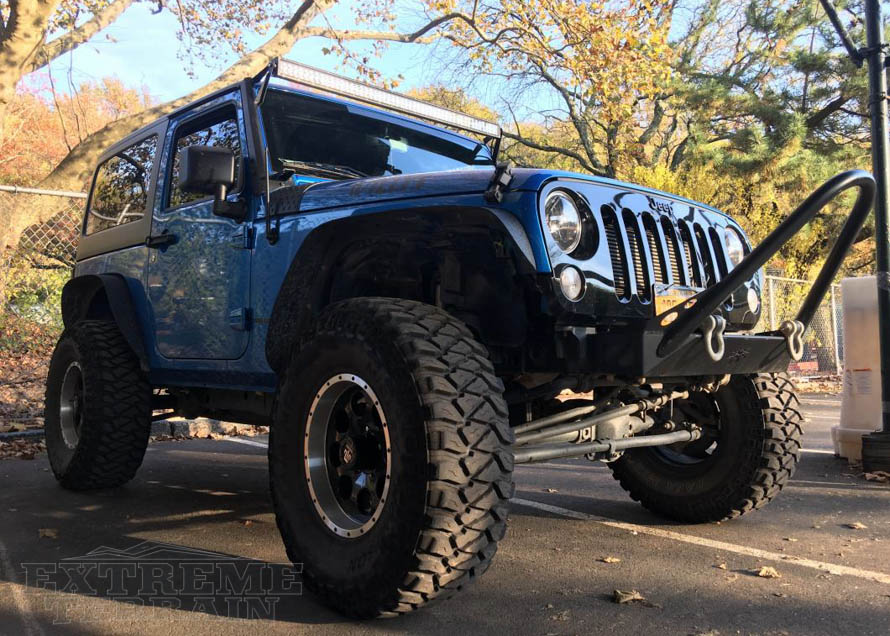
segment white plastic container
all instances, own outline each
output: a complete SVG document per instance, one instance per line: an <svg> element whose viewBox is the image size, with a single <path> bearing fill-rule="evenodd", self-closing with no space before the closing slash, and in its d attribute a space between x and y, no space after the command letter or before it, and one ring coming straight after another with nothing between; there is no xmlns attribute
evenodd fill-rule
<svg viewBox="0 0 890 636"><path fill-rule="evenodd" d="M880 364L876 277L844 278L841 283L843 303L843 332L844 356L843 390L840 426L831 428L835 454L853 461L861 460L861 436L881 428Z"/></svg>

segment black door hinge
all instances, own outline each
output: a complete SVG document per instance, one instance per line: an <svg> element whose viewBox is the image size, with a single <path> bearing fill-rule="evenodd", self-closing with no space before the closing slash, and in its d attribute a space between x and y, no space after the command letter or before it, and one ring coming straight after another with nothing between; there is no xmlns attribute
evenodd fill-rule
<svg viewBox="0 0 890 636"><path fill-rule="evenodd" d="M233 330L240 331L247 331L250 327L250 309L243 307L232 311L229 314L229 325Z"/></svg>
<svg viewBox="0 0 890 636"><path fill-rule="evenodd" d="M253 249L254 229L251 227L244 226L239 228L237 232L230 237L232 247L239 249Z"/></svg>

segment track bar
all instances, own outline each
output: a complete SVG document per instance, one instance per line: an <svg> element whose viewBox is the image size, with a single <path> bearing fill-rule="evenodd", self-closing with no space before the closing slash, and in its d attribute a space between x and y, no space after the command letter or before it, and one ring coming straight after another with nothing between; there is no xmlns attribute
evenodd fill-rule
<svg viewBox="0 0 890 636"><path fill-rule="evenodd" d="M695 429L655 435L647 435L617 440L599 441L583 444L570 444L523 449L516 452L514 456L514 464L520 464L544 461L561 458L579 457L590 453L609 452L618 451L632 448L667 445L679 442L693 441L700 438L701 434L699 430Z"/></svg>

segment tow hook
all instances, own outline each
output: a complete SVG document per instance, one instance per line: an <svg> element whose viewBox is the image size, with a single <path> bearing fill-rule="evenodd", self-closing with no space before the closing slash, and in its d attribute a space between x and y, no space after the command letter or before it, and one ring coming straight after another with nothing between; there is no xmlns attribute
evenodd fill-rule
<svg viewBox="0 0 890 636"><path fill-rule="evenodd" d="M716 362L721 360L725 351L725 342L723 337L726 326L726 320L721 316L709 315L701 327L703 338L706 350L711 360Z"/></svg>
<svg viewBox="0 0 890 636"><path fill-rule="evenodd" d="M780 325L779 330L785 337L789 352L793 360L798 361L802 358L803 352L803 335L806 328L802 322L797 320L785 320Z"/></svg>

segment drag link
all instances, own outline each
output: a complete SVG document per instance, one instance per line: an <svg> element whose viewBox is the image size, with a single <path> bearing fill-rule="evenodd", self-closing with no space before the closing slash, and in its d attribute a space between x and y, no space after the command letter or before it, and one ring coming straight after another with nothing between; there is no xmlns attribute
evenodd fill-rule
<svg viewBox="0 0 890 636"><path fill-rule="evenodd" d="M676 391L669 394L662 394L655 398L645 399L577 421L548 426L544 424L530 429L529 426L557 416L551 416L516 428L517 433L515 446L521 446L536 442L548 442L555 436L579 432L585 429L622 417L659 408L676 399L682 399L688 397L688 391ZM561 422L570 417L574 418L579 415L569 415L575 411L581 411L592 412L594 406L571 410L559 415L564 416L556 422Z"/></svg>

